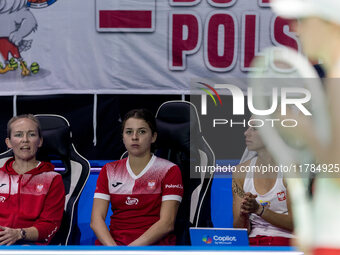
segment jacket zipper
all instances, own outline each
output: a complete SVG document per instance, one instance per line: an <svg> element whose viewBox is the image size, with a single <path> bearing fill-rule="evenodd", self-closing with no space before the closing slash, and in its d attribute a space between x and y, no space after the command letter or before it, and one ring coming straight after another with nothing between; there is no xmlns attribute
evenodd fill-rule
<svg viewBox="0 0 340 255"><path fill-rule="evenodd" d="M21 183L23 175L19 175L19 178L17 182L18 183L18 187L17 200L18 201L17 206L18 204L17 208L17 212L15 217L13 217L13 221L15 221L12 223L16 223L20 217L19 218L20 212L20 206L21 190Z"/></svg>

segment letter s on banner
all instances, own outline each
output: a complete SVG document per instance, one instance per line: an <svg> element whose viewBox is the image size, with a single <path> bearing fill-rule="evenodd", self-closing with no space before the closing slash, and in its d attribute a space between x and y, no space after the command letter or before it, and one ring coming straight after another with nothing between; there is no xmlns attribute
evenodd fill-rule
<svg viewBox="0 0 340 255"><path fill-rule="evenodd" d="M258 5L261 7L270 7L270 0L258 0Z"/></svg>
<svg viewBox="0 0 340 255"><path fill-rule="evenodd" d="M219 7L221 8L225 7L229 7L235 4L236 2L236 0L208 0L208 3L211 5L215 7Z"/></svg>
<svg viewBox="0 0 340 255"><path fill-rule="evenodd" d="M186 70L186 57L187 55L196 53L199 49L201 44L202 36L202 26L200 16L195 12L170 12L169 17L169 70Z"/></svg>
<svg viewBox="0 0 340 255"><path fill-rule="evenodd" d="M273 16L271 23L271 31L270 33L273 44L277 46L286 46L294 49L300 52L300 48L299 41L296 35L292 30L291 26L291 22L278 16Z"/></svg>
<svg viewBox="0 0 340 255"><path fill-rule="evenodd" d="M169 5L172 6L193 6L198 4L202 1L200 0L169 0Z"/></svg>

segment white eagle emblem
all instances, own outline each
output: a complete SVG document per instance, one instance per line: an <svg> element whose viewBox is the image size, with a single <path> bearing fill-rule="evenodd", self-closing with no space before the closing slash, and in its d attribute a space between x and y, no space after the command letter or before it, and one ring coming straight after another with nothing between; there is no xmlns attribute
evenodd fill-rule
<svg viewBox="0 0 340 255"><path fill-rule="evenodd" d="M44 186L43 184L38 184L36 187L36 191L40 193L42 190Z"/></svg>

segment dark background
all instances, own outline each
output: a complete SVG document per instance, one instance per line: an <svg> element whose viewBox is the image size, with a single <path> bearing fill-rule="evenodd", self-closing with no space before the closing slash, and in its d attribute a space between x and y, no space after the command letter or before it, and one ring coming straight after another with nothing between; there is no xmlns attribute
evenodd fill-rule
<svg viewBox="0 0 340 255"><path fill-rule="evenodd" d="M182 95L98 95L97 104L97 145L94 147L93 140L94 136L93 129L93 108L94 96L91 94L65 94L63 95L25 96L17 96L16 105L18 115L26 113L39 114L58 114L64 116L70 123L73 136L73 141L78 152L86 158L90 160L112 160L119 159L121 155L125 150L121 138L121 119L129 110L137 108L147 108L155 114L159 106L163 103L170 100L182 100ZM186 96L186 100L191 101L196 105L201 120L202 130L204 136L214 151L217 159L239 159L241 156L245 147L243 133L246 129L240 127L234 128L222 127L211 129L212 118L216 115L219 119L222 116L228 119L232 118L236 120L232 115L232 96L222 96L223 106L219 108L214 106L212 100L208 100L209 115L205 116L200 116L200 104L197 98ZM7 123L13 114L13 96L0 96L0 153L7 149L5 143Z"/></svg>

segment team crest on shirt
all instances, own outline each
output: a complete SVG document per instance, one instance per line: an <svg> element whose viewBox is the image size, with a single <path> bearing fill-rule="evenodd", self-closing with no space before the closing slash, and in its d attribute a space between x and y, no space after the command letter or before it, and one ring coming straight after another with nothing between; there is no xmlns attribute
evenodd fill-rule
<svg viewBox="0 0 340 255"><path fill-rule="evenodd" d="M1 203L5 202L6 198L2 196L0 196L0 201Z"/></svg>
<svg viewBox="0 0 340 255"><path fill-rule="evenodd" d="M277 195L279 201L283 201L286 200L286 195L284 191L280 192L278 192Z"/></svg>
<svg viewBox="0 0 340 255"><path fill-rule="evenodd" d="M126 202L124 202L128 205L137 205L139 201L137 198L135 198L127 197Z"/></svg>
<svg viewBox="0 0 340 255"><path fill-rule="evenodd" d="M44 186L43 184L40 184L36 185L36 192L41 192Z"/></svg>
<svg viewBox="0 0 340 255"><path fill-rule="evenodd" d="M155 190L156 186L156 180L150 180L148 181L147 190Z"/></svg>

